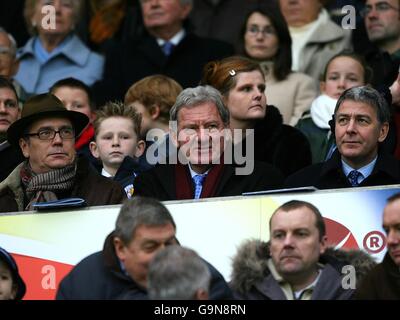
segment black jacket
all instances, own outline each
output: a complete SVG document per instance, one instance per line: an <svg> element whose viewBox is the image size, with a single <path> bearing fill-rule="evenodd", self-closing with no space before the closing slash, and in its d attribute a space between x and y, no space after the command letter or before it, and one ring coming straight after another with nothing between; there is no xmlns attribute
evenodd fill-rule
<svg viewBox="0 0 400 320"><path fill-rule="evenodd" d="M313 186L319 189L349 188L352 187L349 181L342 171L342 166L340 154L337 149L328 161L310 166L288 177L284 185L289 188L309 186ZM363 180L359 186L362 187L383 185L400 184L400 162L391 155L384 153L380 153L374 168L370 176Z"/></svg>
<svg viewBox="0 0 400 320"><path fill-rule="evenodd" d="M400 267L396 265L388 253L386 253L384 260L368 273L361 283L361 284L357 289L355 295L355 299L364 300L375 300L379 299L392 300L400 300Z"/></svg>
<svg viewBox="0 0 400 320"><path fill-rule="evenodd" d="M246 192L260 191L265 190L278 189L282 187L283 179L281 173L270 165L261 163L255 161L253 173L249 175L235 175L235 165L224 165L223 172L216 192L215 197L236 196ZM161 201L176 200L176 188L175 165L167 164L159 164L152 169L144 173L137 177L135 187L135 194L155 198ZM190 175L189 170L187 167L187 174Z"/></svg>
<svg viewBox="0 0 400 320"><path fill-rule="evenodd" d="M24 155L23 157L22 153L18 147L18 150L11 146L8 142L4 141L0 146L0 182L4 180L19 164L25 160Z"/></svg>
<svg viewBox="0 0 400 320"><path fill-rule="evenodd" d="M266 116L261 120L257 122L254 131L254 151L255 160L269 163L280 170L285 177L311 164L312 160L310 145L305 135L299 130L291 126L283 124L283 119L278 109L272 105L268 105Z"/></svg>
<svg viewBox="0 0 400 320"><path fill-rule="evenodd" d="M115 43L106 54L106 63L103 78L103 80L95 84L94 91L98 105L102 105L105 101L118 100L123 100L125 94L131 85L145 77L156 74L163 74L174 79L184 88L197 86L200 82L204 65L211 60L221 59L234 53L232 46L224 42L217 40L202 38L190 33L189 32L174 49L169 57L165 56L162 51L155 38L146 34L128 44L119 44Z"/></svg>
<svg viewBox="0 0 400 320"><path fill-rule="evenodd" d="M113 232L105 240L103 251L98 252L91 255L79 262L73 269L61 282L57 292L56 299L61 300L90 300L94 299L101 300L124 299L139 300L144 300L148 299L147 293L146 289L140 286L122 271L112 243L113 237ZM210 299L232 299L232 294L223 277L214 267L207 263L210 269L211 275Z"/></svg>

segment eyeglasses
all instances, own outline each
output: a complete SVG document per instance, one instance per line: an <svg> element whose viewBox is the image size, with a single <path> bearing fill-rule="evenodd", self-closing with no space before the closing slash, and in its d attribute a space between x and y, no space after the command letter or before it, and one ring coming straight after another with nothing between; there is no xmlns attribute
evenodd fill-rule
<svg viewBox="0 0 400 320"><path fill-rule="evenodd" d="M370 14L372 12L373 8L374 6L375 8L375 10L380 14L388 12L390 10L394 10L398 12L400 12L399 8L395 7L390 4L386 2L379 2L375 4L375 6L370 5L366 5L361 11L360 14L363 18Z"/></svg>
<svg viewBox="0 0 400 320"><path fill-rule="evenodd" d="M36 136L41 140L50 140L54 139L57 133L59 134L62 139L64 139L69 140L74 138L75 137L75 133L73 128L69 127L64 127L59 130L55 130L50 128L44 129L41 130L35 133L28 133L24 135L27 136Z"/></svg>
<svg viewBox="0 0 400 320"><path fill-rule="evenodd" d="M262 29L257 25L252 25L247 28L247 32L252 36L255 37L261 32L264 37L275 35L276 33L273 27L271 26L267 26Z"/></svg>

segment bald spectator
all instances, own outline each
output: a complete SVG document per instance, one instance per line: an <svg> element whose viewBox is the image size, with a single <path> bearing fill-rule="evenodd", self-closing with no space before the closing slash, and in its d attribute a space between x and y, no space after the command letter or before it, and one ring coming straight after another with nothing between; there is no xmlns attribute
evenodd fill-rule
<svg viewBox="0 0 400 320"><path fill-rule="evenodd" d="M199 37L184 28L184 22L193 8L192 0L171 0L167 1L151 0L141 0L141 6L144 25L146 32L129 43L113 45L106 55L106 64L103 80L95 86L95 95L99 104L103 104L106 100L123 99L125 93L133 83L147 76L155 74L164 74L176 80L183 88L197 86L200 80L203 65L208 61L225 57L233 54L233 47L222 41Z"/></svg>
<svg viewBox="0 0 400 320"><path fill-rule="evenodd" d="M318 81L325 65L327 64L328 60L338 53L351 47L351 34L349 30L345 30L336 25L330 18L328 12L323 7L319 0L279 0L281 10L289 27L290 34L292 38L292 56L293 62L292 66L293 70L303 72L309 75Z"/></svg>

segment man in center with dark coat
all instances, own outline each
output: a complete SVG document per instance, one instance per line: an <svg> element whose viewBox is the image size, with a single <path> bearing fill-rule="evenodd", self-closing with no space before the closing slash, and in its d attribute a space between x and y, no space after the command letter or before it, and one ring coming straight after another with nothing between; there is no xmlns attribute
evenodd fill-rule
<svg viewBox="0 0 400 320"><path fill-rule="evenodd" d="M170 153L167 164L160 164L137 177L135 194L154 197L162 201L171 200L192 199L241 195L241 193L275 189L279 189L283 180L281 173L270 164L254 161L254 157L245 158L244 161L238 161L236 151L232 158L227 151L231 141L225 138L225 134L230 133L229 124L229 111L224 105L221 94L211 86L199 86L195 88L188 88L181 92L170 112L170 127L172 123L177 128L171 128L170 135L174 145L177 146L177 155Z"/></svg>

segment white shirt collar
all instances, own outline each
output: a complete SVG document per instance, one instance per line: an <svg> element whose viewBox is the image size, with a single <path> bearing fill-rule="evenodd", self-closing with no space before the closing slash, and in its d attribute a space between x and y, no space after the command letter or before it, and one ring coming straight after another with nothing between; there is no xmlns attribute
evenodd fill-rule
<svg viewBox="0 0 400 320"><path fill-rule="evenodd" d="M167 41L171 42L174 46L177 46L184 37L186 33L184 29L182 29L177 33L172 37L172 38ZM159 46L161 47L165 44L166 40L159 38L156 39Z"/></svg>
<svg viewBox="0 0 400 320"><path fill-rule="evenodd" d="M107 177L108 178L112 178L113 176L109 173L103 168L102 167L101 175Z"/></svg>
<svg viewBox="0 0 400 320"><path fill-rule="evenodd" d="M210 169L208 169L205 173L201 174L197 173L191 168L191 164L189 162L188 168L189 166L189 170L192 178L192 180L194 176L199 175L207 175L209 173Z"/></svg>

